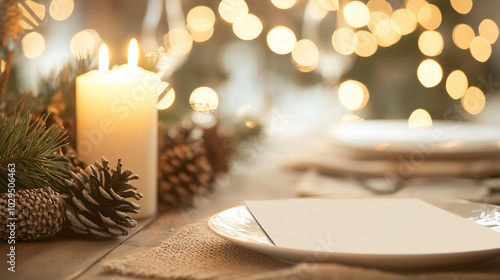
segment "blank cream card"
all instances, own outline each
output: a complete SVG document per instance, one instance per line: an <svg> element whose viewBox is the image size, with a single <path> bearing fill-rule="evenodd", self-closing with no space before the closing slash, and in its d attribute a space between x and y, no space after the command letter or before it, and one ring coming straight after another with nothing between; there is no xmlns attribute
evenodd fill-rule
<svg viewBox="0 0 500 280"><path fill-rule="evenodd" d="M299 249L368 254L429 254L452 253L493 249L500 249L500 233L448 212L421 200L415 199L300 199L256 201L245 201L246 205L256 220L276 246Z"/></svg>

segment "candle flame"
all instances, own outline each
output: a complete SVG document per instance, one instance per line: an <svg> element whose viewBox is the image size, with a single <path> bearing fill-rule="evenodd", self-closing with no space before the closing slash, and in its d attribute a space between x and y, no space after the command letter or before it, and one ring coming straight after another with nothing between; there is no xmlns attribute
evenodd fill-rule
<svg viewBox="0 0 500 280"><path fill-rule="evenodd" d="M107 46L105 43L101 44L99 51L99 70L102 71L107 71L109 68L109 54Z"/></svg>
<svg viewBox="0 0 500 280"><path fill-rule="evenodd" d="M130 42L129 46L128 55L128 64L135 67L136 65L137 67L138 57L138 44L136 39L132 39Z"/></svg>

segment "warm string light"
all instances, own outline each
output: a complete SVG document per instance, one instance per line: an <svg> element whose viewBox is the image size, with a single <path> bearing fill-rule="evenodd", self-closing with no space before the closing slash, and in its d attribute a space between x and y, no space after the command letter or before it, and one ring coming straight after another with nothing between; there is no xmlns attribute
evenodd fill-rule
<svg viewBox="0 0 500 280"><path fill-rule="evenodd" d="M481 112L485 106L486 98L482 90L476 87L472 86L473 87L469 87L461 99L462 106L466 112L467 111L470 114L475 115Z"/></svg>
<svg viewBox="0 0 500 280"><path fill-rule="evenodd" d="M80 60L87 58L92 55L101 41L101 39L97 31L92 29L87 29L81 31L77 33L71 38L70 43L70 50L73 57Z"/></svg>
<svg viewBox="0 0 500 280"><path fill-rule="evenodd" d="M233 31L237 37L241 39L246 41L255 39L259 36L263 29L263 25L259 18L252 14L248 14L238 21L233 23Z"/></svg>
<svg viewBox="0 0 500 280"><path fill-rule="evenodd" d="M37 32L30 32L24 36L21 42L21 44L24 56L28 58L33 59L40 57L45 51L45 45L46 47L45 39L43 35Z"/></svg>
<svg viewBox="0 0 500 280"><path fill-rule="evenodd" d="M214 12L209 7L203 6L198 6L191 9L188 14L186 18L186 26L192 37L195 42L204 42L211 38L214 32L214 26L216 18Z"/></svg>
<svg viewBox="0 0 500 280"><path fill-rule="evenodd" d="M198 112L205 113L212 113L217 109L219 102L217 94L214 90L208 87L199 87L194 90L191 94L189 99L189 103L194 110Z"/></svg>
<svg viewBox="0 0 500 280"><path fill-rule="evenodd" d="M344 107L350 110L359 110L366 106L368 102L369 98L369 92L366 86L362 83L358 81L354 80L347 80L340 84L338 91L339 100Z"/></svg>
<svg viewBox="0 0 500 280"><path fill-rule="evenodd" d="M447 78L446 83L446 89L451 98L457 100L455 99L460 99L465 93L468 87L468 81L467 77L463 71L459 70L453 70L455 71L451 72Z"/></svg>
<svg viewBox="0 0 500 280"><path fill-rule="evenodd" d="M174 90L170 85L169 83L161 81L158 86L158 99L160 100L157 105L157 109L159 110L163 110L167 109L171 107L175 100L176 95Z"/></svg>
<svg viewBox="0 0 500 280"><path fill-rule="evenodd" d="M341 14L349 27L342 27L335 30L332 35L332 46L340 55L350 55L355 54L360 57L370 57L377 52L378 47L389 47L397 43L401 38L415 32L418 24L425 29L419 36L418 48L426 57L435 57L440 55L445 47L442 34L437 30L442 22L442 12L436 5L429 3L425 0L408 0L404 7L394 10L389 2L385 0L370 0L366 4L360 1L350 1L344 6ZM316 45L313 41L303 39L298 41L292 30L281 26L269 31L266 38L268 46L274 53L282 55L291 53L293 63L299 71L308 72L315 69L320 58L320 54ZM467 25L463 24L457 25L452 32L453 41L458 48L470 50L472 56L479 62L486 62L491 55L491 46L497 39L499 35L498 27L492 20L486 19L479 26L479 35L476 36L474 30ZM261 22L257 16L250 18L259 23L253 34L249 32L251 24L246 22L245 18L249 17L248 8L244 0L237 1L230 10L226 5L228 0L223 0L219 6L219 12L222 18L228 22L233 23L233 30L237 37L243 40L252 40L258 36L262 27ZM366 86L359 82L363 86L358 86L352 81L346 81L339 89L339 97L344 106L351 110L358 110L366 105L367 99L363 96L369 96ZM428 58L423 60L417 68L416 75L421 84L428 89L434 87L442 82L444 73L438 60ZM464 97L468 84L466 75L461 71L457 70L447 76L446 80L448 93L454 100ZM451 5L458 13L467 14L472 8L472 0L451 0ZM313 2L326 11L338 11L338 1L320 1ZM278 9L288 9L294 6L295 0L271 0ZM345 95L345 88L352 84L351 89L355 94ZM315 14L311 12L316 5L311 5L310 17L315 18ZM316 18L320 21L326 14L322 14ZM366 95L363 90L358 88L366 88ZM247 31L243 28L238 26L246 26ZM359 92L357 99L353 97Z"/></svg>
<svg viewBox="0 0 500 280"><path fill-rule="evenodd" d="M275 53L281 55L287 54L291 52L295 46L297 40L294 32L290 29L284 26L278 26L271 29L267 35L267 43L269 48Z"/></svg>
<svg viewBox="0 0 500 280"><path fill-rule="evenodd" d="M17 4L21 11L23 16L20 21L21 27L26 30L32 30L36 27L45 19L46 11L45 5L31 1L25 1L26 6L19 3Z"/></svg>
<svg viewBox="0 0 500 280"><path fill-rule="evenodd" d="M304 72L309 72L313 70L318 66L319 60L319 51L316 45L311 40L303 39L298 41L292 51L292 59L295 65L299 71Z"/></svg>
<svg viewBox="0 0 500 280"><path fill-rule="evenodd" d="M233 23L243 18L248 13L249 9L247 3L243 0L222 0L219 5L218 9L219 13L224 20L230 23Z"/></svg>
<svg viewBox="0 0 500 280"><path fill-rule="evenodd" d="M408 124L409 128L413 128L426 127L432 126L432 119L429 113L424 109L415 109L417 110L413 111L408 120Z"/></svg>
<svg viewBox="0 0 500 280"><path fill-rule="evenodd" d="M441 81L443 74L442 69L439 63L432 59L427 59L422 61L418 67L417 71L417 75L418 79L424 87L429 88L437 86Z"/></svg>
<svg viewBox="0 0 500 280"><path fill-rule="evenodd" d="M316 0L311 5L309 16L321 21L329 11L338 11L348 25L332 31L332 48L341 55L356 55L360 57L369 57L375 54L379 48L389 47L397 43L403 37L416 31L418 24L426 30L419 35L418 48L427 58L421 62L416 72L418 79L423 86L429 88L434 87L442 82L444 73L437 59L430 59L440 55L445 47L443 37L439 30L442 20L442 14L438 7L423 0L406 0L404 6L394 10L388 0L350 1L339 11L339 0ZM210 39L214 33L215 15L213 10L206 6L196 6L187 13L185 28L174 28L164 36L164 43L168 53L179 56L188 54L191 50L193 42L204 42ZM292 61L299 71L306 72L314 70L318 65L320 58L320 53L314 41L297 38L294 31L284 26L277 26L269 30L266 36L268 48L275 53L281 55L291 54ZM466 24L460 23L453 29L452 36L454 45L460 49L469 50L471 56L479 62L485 62L491 57L492 49L491 45L495 43L499 35L499 29L496 23L490 19L484 19L475 29ZM219 16L225 21L232 24L234 34L241 40L252 40L258 37L266 28L258 15L249 13L249 8L245 0L222 0L218 7ZM458 69L446 74L446 90L452 99L462 99L462 104L468 104L473 96L477 99L478 93L465 94L469 88L466 74ZM71 52L76 59L84 59L91 54L101 39L95 30L88 29L81 31L74 35L71 41ZM51 17L57 20L63 20L72 14L73 0L53 0L50 7L65 7L59 12L54 8L50 12ZM27 29L45 16L44 6L33 2L29 7L32 11L22 11L28 19L34 16L38 17L29 24L25 23ZM466 14L470 12L473 6L473 0L450 0L451 5L457 13ZM32 51L30 46L36 44L28 44L29 35L22 47L26 56L34 57L41 56L40 47L44 42L33 48L39 51ZM296 0L270 0L277 9L295 9ZM175 98L175 92L171 88L163 99L163 107L168 108ZM367 98L363 97L353 102L361 106L349 105L357 111L366 105ZM100 69L109 68L109 57L107 64L101 61L104 44L99 53ZM133 58L129 52L129 65L137 65L137 55ZM132 41L129 49L138 49L137 41ZM476 112L470 106L467 112ZM364 93L358 96L370 96ZM38 36L36 40L41 41Z"/></svg>
<svg viewBox="0 0 500 280"><path fill-rule="evenodd" d="M296 1L297 0L271 0L272 4L278 8L281 9L289 9L295 5Z"/></svg>
<svg viewBox="0 0 500 280"><path fill-rule="evenodd" d="M52 0L50 4L49 9L50 16L54 19L58 21L63 21L70 17L72 15L74 8L74 1L72 0Z"/></svg>
<svg viewBox="0 0 500 280"><path fill-rule="evenodd" d="M424 55L429 56L435 56L440 55L442 51L444 46L444 42L442 37L440 33L436 31L424 31L420 36L418 42L418 46L420 50Z"/></svg>

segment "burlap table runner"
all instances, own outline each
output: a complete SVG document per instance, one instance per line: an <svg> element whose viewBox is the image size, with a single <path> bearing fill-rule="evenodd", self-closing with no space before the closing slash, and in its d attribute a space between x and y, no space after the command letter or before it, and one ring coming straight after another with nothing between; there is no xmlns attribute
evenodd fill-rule
<svg viewBox="0 0 500 280"><path fill-rule="evenodd" d="M169 239L159 247L143 252L136 253L122 259L113 260L104 264L105 271L125 276L148 278L171 279L244 279L280 280L319 279L363 279L405 280L409 279L450 280L475 280L500 279L500 258L495 259L460 270L437 272L392 272L335 264L304 263L293 265L281 262L261 254L241 248L218 237L210 231L206 222L184 226L176 235Z"/></svg>

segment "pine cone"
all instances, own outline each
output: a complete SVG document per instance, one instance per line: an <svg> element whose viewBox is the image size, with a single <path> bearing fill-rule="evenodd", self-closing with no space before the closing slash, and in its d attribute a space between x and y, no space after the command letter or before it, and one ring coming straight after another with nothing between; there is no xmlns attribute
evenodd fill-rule
<svg viewBox="0 0 500 280"><path fill-rule="evenodd" d="M190 140L188 136L190 127L180 127L176 138L171 139L161 152L159 158L159 170L158 174L159 178L158 186L159 190L159 197L165 202L171 206L186 205L193 205L195 196L202 195L208 188L212 173L212 169L207 159L206 150L200 140Z"/></svg>
<svg viewBox="0 0 500 280"><path fill-rule="evenodd" d="M41 189L18 190L14 193L15 197L15 206L16 210L13 217L9 211L8 193L4 193L0 195L0 240L7 240L11 232L7 225L15 221L15 237L16 241L21 240L30 241L52 236L61 230L65 220L64 209L64 204L62 196L49 188L39 188ZM7 220L14 217L18 217L16 221Z"/></svg>
<svg viewBox="0 0 500 280"><path fill-rule="evenodd" d="M231 138L220 133L219 125L217 124L209 128L203 129L203 135L204 145L207 151L207 156L211 166L212 166L213 175L215 176L222 172L228 172L229 168L229 163L232 151L232 140Z"/></svg>
<svg viewBox="0 0 500 280"><path fill-rule="evenodd" d="M17 1L13 0L2 0L0 3L0 38L2 46L6 46L9 38L13 40L17 39L17 35L22 34L23 30L20 24L21 16L21 12L18 6Z"/></svg>
<svg viewBox="0 0 500 280"><path fill-rule="evenodd" d="M103 156L102 164L96 161L95 165L89 165L85 170L78 173L70 172L73 180L66 180L69 190L69 195L64 195L66 208L66 216L69 222L69 226L73 231L83 234L91 234L103 238L115 238L119 236L128 234L127 228L132 228L136 226L137 222L125 213L139 213L140 205L125 199L131 197L138 200L144 196L137 192L137 188L127 182L138 179L138 175L133 175L132 171L128 170L121 172L122 163L119 159L116 170L108 168L108 162Z"/></svg>

